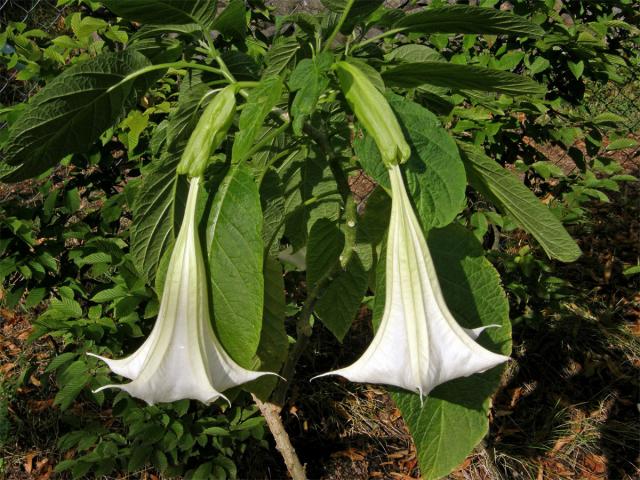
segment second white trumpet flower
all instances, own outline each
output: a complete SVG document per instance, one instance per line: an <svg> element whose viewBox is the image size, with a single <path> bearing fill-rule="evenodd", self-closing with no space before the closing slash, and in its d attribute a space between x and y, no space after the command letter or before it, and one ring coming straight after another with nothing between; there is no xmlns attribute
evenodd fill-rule
<svg viewBox="0 0 640 480"><path fill-rule="evenodd" d="M110 359L92 354L106 363L113 372L133 380L124 384L102 386L98 391L107 388L119 388L151 404L176 401L182 399L194 399L208 404L221 397L228 401L221 392L271 373L252 371L242 368L228 355L216 337L210 322L206 272L197 230L196 207L200 178L196 177L191 180L184 216L168 266L158 317L150 336L135 353L123 359Z"/></svg>
<svg viewBox="0 0 640 480"><path fill-rule="evenodd" d="M508 357L491 352L474 341L486 327L466 330L456 322L446 305L427 244L405 188L400 167L394 165L389 167L392 195L392 205L386 255L386 276L385 307L381 322L372 342L362 356L350 366L321 375L339 375L355 382L373 383L393 385L420 394L421 398L437 386L450 380L482 372L507 361Z"/></svg>

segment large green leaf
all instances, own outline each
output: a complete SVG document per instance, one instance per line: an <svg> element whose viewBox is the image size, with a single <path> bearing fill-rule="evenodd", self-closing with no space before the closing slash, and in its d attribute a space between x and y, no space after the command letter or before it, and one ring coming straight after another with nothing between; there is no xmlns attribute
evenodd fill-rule
<svg viewBox="0 0 640 480"><path fill-rule="evenodd" d="M464 167L459 155L455 142L442 126L436 116L420 105L396 95L388 95L390 105L396 114L407 139L412 148L412 155L403 168L407 181L409 191L417 208L424 228L440 227L449 224L463 208L465 199L466 177ZM355 142L356 154L365 171L386 189L390 188L388 175L373 139L367 135Z"/></svg>
<svg viewBox="0 0 640 480"><path fill-rule="evenodd" d="M159 25L182 24L198 23L202 25L210 24L214 19L216 11L216 0L102 0L102 4L116 14L127 19L143 23Z"/></svg>
<svg viewBox="0 0 640 480"><path fill-rule="evenodd" d="M176 176L176 168L180 159L180 155L165 153L158 159L153 161L147 171L143 172L143 180L137 191L136 199L132 206L134 223L131 228L131 253L138 268L145 276L149 284L153 283L162 257L170 252L181 224L187 193L187 183L185 177Z"/></svg>
<svg viewBox="0 0 640 480"><path fill-rule="evenodd" d="M245 160L264 121L271 110L281 98L283 84L279 76L273 76L262 79L257 87L253 88L239 118L239 129L235 136L232 152L232 160L235 162L241 162Z"/></svg>
<svg viewBox="0 0 640 480"><path fill-rule="evenodd" d="M493 202L501 209L512 216L518 224L535 238L550 257L566 262L575 261L581 254L580 249L559 220L530 190L523 185L521 181L479 150L467 144L459 143L470 184Z"/></svg>
<svg viewBox="0 0 640 480"><path fill-rule="evenodd" d="M330 220L335 220L339 218L342 199L337 189L337 185L326 159L314 149L303 149L290 157L280 167L278 171L284 185L285 205L285 235L296 251L306 244L308 232L319 218L326 218Z"/></svg>
<svg viewBox="0 0 640 480"><path fill-rule="evenodd" d="M241 164L232 167L219 187L214 199L207 225L206 243L208 250L215 332L226 350L241 366L250 367L259 344L261 332L264 294L262 224L262 213L258 189L248 168Z"/></svg>
<svg viewBox="0 0 640 480"><path fill-rule="evenodd" d="M368 275L357 253L353 253L351 259L345 269L339 269L340 258L345 242L345 238L337 223L321 217L313 225L309 233L309 239L306 252L306 261L307 265L306 276L308 290L312 291L322 279L330 278L330 281L320 293L320 297L315 306L315 313L325 326L341 341L349 329L360 305L368 284Z"/></svg>
<svg viewBox="0 0 640 480"><path fill-rule="evenodd" d="M425 479L438 478L447 474L462 462L488 431L487 411L490 405L490 397L499 385L503 365L486 372L448 382L435 388L422 403L418 394L395 390L391 393L408 425L416 446L421 472ZM471 233L459 225L452 224L444 228L431 230L428 239L428 244L447 305L458 322L465 328L474 328L483 325L499 325L499 328L489 328L479 338L479 343L493 351L508 355L511 348L511 330L508 313L508 303L496 271L484 257L482 247ZM384 259L379 263L374 311L374 324L379 324L384 308Z"/></svg>
<svg viewBox="0 0 640 480"><path fill-rule="evenodd" d="M411 88L427 84L454 89L468 89L488 91L518 95L543 95L546 91L544 86L526 77L508 72L477 66L457 64L435 61L415 63L406 63L389 68L383 73L383 77L386 82L396 86Z"/></svg>
<svg viewBox="0 0 640 480"><path fill-rule="evenodd" d="M530 36L540 36L544 34L544 29L522 17L506 12L491 8L485 8L462 5L452 5L427 9L416 13L410 14L401 19L393 27L400 28L406 32L433 33L497 34L518 34Z"/></svg>
<svg viewBox="0 0 640 480"><path fill-rule="evenodd" d="M272 46L265 55L263 77L264 78L274 75L279 75L289 63L300 48L300 44L295 36L288 37L278 36L273 42Z"/></svg>
<svg viewBox="0 0 640 480"><path fill-rule="evenodd" d="M296 135L300 135L304 121L315 109L320 96L329 84L329 79L327 73L333 62L333 56L329 53L325 52L311 59L305 59L299 62L289 78L289 87L291 91L297 92L292 103L290 111L293 118L293 128Z"/></svg>
<svg viewBox="0 0 640 480"><path fill-rule="evenodd" d="M263 323L260 341L253 369L265 371L278 372L287 357L288 349L288 339L285 329L285 313L286 305L283 272L281 264L273 257L267 255L264 266L264 308ZM279 379L274 376L264 376L250 384L249 389L265 401Z"/></svg>
<svg viewBox="0 0 640 480"><path fill-rule="evenodd" d="M150 82L156 78L157 71L132 78L132 74L150 65L149 60L139 52L127 50L123 52L102 54L95 58L72 66L53 80L32 99L19 119L12 125L5 147L5 162L16 168L2 179L6 181L17 181L39 175L70 153L83 153L89 150L94 141L109 127L115 123L148 87Z"/></svg>
<svg viewBox="0 0 640 480"><path fill-rule="evenodd" d="M315 313L322 322L333 334L339 341L343 340L351 325L359 309L368 286L368 273L363 266L358 254L354 252L345 270L341 270L337 272L331 282L323 292L315 307Z"/></svg>
<svg viewBox="0 0 640 480"><path fill-rule="evenodd" d="M306 258L307 268L306 272L307 288L311 291L316 287L321 280L329 275L334 269L339 261L340 255L344 247L345 239L343 234L336 223L324 218L320 218L312 226L309 233L309 240L307 245Z"/></svg>
<svg viewBox="0 0 640 480"><path fill-rule="evenodd" d="M219 16L213 23L213 28L226 37L242 39L246 36L247 28L245 1L241 0L231 0Z"/></svg>
<svg viewBox="0 0 640 480"><path fill-rule="evenodd" d="M279 241L284 231L285 202L284 197L284 189L280 178L275 170L271 168L264 173L260 188L260 195L263 213L264 222L263 227L263 240L266 251L275 255L279 249Z"/></svg>

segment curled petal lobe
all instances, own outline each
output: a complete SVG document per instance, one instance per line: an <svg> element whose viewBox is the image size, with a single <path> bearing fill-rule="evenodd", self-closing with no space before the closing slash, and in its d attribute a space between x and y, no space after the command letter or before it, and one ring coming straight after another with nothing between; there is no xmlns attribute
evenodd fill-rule
<svg viewBox="0 0 640 480"><path fill-rule="evenodd" d="M123 359L111 359L91 354L104 361L114 373L133 380L127 384L102 386L99 390L112 387L121 389L149 403L170 402L182 399L196 399L208 404L221 397L227 399L221 392L269 373L252 371L242 368L227 354L215 335L210 321L205 266L198 236L195 211L200 179L196 176L191 181L184 218L170 259L157 320L149 337L135 353Z"/></svg>
<svg viewBox="0 0 640 480"><path fill-rule="evenodd" d="M474 329L464 329L454 319L445 302L425 238L406 191L399 166L395 165L389 169L393 199L388 238L387 242L385 308L380 325L371 344L360 358L352 365L323 375L340 375L352 381L393 385L425 396L438 385L453 379L485 371L506 361L508 357L494 353L477 344L475 340L485 327Z"/></svg>

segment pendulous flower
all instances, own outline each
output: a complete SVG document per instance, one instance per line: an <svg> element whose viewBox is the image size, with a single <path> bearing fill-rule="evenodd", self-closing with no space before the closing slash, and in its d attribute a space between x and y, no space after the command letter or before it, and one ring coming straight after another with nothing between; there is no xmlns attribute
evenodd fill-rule
<svg viewBox="0 0 640 480"><path fill-rule="evenodd" d="M225 351L216 337L210 322L206 273L197 230L196 207L200 178L195 176L191 181L183 221L178 234L167 271L158 317L150 336L136 352L123 359L110 359L91 354L105 362L113 372L133 380L129 383L103 386L96 391L108 388L119 388L150 404L176 401L182 399L196 399L208 404L221 397L229 401L221 392L238 385L244 384L270 372L259 372L247 370L239 366Z"/></svg>
<svg viewBox="0 0 640 480"><path fill-rule="evenodd" d="M362 356L353 364L347 367L321 375L340 375L354 382L389 384L419 393L421 398L438 385L453 379L485 371L506 361L508 357L494 353L477 344L475 340L486 327L466 330L456 322L445 303L426 241L405 189L399 165L389 167L392 195L392 207L386 253L386 280L385 307L381 322L372 342Z"/></svg>

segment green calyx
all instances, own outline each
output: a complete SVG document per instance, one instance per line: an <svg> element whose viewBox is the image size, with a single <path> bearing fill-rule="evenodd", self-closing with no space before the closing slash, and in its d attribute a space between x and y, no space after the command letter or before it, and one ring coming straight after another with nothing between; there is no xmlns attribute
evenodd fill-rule
<svg viewBox="0 0 640 480"><path fill-rule="evenodd" d="M236 110L235 86L230 85L218 93L205 109L188 141L180 162L177 168L177 173L194 177L202 176L212 154L222 143L232 122Z"/></svg>
<svg viewBox="0 0 640 480"><path fill-rule="evenodd" d="M385 165L389 167L406 162L410 156L411 150L406 140L396 117L383 94L376 88L362 71L352 64L343 61L336 64L336 70L342 90L356 117L366 130L368 134L372 136L380 152Z"/></svg>

